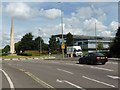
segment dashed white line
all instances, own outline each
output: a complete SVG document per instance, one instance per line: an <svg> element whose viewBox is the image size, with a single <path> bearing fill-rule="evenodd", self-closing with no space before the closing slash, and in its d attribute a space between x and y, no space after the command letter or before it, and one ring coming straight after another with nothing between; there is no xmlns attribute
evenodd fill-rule
<svg viewBox="0 0 120 90"><path fill-rule="evenodd" d="M118 62L106 62L109 64L118 64Z"/></svg>
<svg viewBox="0 0 120 90"><path fill-rule="evenodd" d="M115 86L107 83L96 80L85 76L81 76L84 78L98 83L105 85L112 87L116 87Z"/></svg>
<svg viewBox="0 0 120 90"><path fill-rule="evenodd" d="M67 63L66 63L65 64L73 66L85 66L83 65L78 64L80 65L77 64Z"/></svg>
<svg viewBox="0 0 120 90"><path fill-rule="evenodd" d="M90 68L103 70L108 71L112 71L114 70L103 68L91 66Z"/></svg>
<svg viewBox="0 0 120 90"><path fill-rule="evenodd" d="M4 74L6 77L9 83L11 90L15 90L14 84L13 83L10 77L9 76L4 70L0 69Z"/></svg>
<svg viewBox="0 0 120 90"><path fill-rule="evenodd" d="M57 68L57 70L65 72L71 74L75 74L69 71Z"/></svg>
<svg viewBox="0 0 120 90"><path fill-rule="evenodd" d="M109 77L113 79L120 79L120 77L116 76L106 75Z"/></svg>
<svg viewBox="0 0 120 90"><path fill-rule="evenodd" d="M57 79L56 82L62 83L66 83L73 86L82 90L86 90L84 88L77 85L65 80L61 80Z"/></svg>

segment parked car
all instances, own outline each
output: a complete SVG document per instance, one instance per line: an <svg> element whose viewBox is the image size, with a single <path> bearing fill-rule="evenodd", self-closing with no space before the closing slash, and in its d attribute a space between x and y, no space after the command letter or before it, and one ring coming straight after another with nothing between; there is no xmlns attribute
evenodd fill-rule
<svg viewBox="0 0 120 90"><path fill-rule="evenodd" d="M89 53L85 55L84 56L79 58L79 63L93 64L99 64L100 63L104 65L108 60L108 58L104 55L103 54L98 52L93 52L95 53Z"/></svg>

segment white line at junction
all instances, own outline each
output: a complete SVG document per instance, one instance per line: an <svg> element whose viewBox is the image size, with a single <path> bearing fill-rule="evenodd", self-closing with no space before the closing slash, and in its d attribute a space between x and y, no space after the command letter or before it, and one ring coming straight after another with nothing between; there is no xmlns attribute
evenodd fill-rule
<svg viewBox="0 0 120 90"><path fill-rule="evenodd" d="M0 69L4 74L6 77L9 83L11 90L15 90L14 84L13 83L10 77L9 76L4 70Z"/></svg>

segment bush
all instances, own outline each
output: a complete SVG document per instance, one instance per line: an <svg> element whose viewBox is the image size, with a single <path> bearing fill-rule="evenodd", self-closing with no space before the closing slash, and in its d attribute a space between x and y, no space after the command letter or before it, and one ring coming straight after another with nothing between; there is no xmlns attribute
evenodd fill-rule
<svg viewBox="0 0 120 90"><path fill-rule="evenodd" d="M16 55L27 56L32 56L32 54L30 53L19 53Z"/></svg>
<svg viewBox="0 0 120 90"><path fill-rule="evenodd" d="M51 52L53 54L59 54L60 52L56 50Z"/></svg>

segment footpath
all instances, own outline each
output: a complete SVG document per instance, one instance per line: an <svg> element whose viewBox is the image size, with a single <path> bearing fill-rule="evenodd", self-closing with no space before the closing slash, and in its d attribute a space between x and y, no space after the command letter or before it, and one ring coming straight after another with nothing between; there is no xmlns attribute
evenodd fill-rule
<svg viewBox="0 0 120 90"><path fill-rule="evenodd" d="M48 56L44 57L33 57L19 58L2 58L1 56L0 61L3 60L42 60L40 59L45 60L63 60L68 61L66 60L71 61L76 61L80 58L78 57L72 57L74 58L66 57L62 58L62 57ZM108 58L108 60L113 61L120 61L120 58Z"/></svg>

